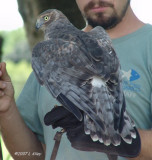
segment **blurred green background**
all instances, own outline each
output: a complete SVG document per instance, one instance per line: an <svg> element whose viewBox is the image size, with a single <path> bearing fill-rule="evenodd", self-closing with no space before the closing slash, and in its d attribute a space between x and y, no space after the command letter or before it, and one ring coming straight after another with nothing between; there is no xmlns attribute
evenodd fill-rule
<svg viewBox="0 0 152 160"><path fill-rule="evenodd" d="M31 67L31 52L29 47L28 44L24 28L21 28L16 30L10 31L6 31L0 32L0 36L3 37L4 42L2 48L3 57L2 55L2 61L5 61L7 65L6 66L9 74L12 80L13 84L15 88L15 98L17 98L19 94L22 89L24 84L32 70Z"/></svg>
<svg viewBox="0 0 152 160"><path fill-rule="evenodd" d="M21 91L26 81L32 70L31 65L30 58L31 60L31 52L29 47L28 44L24 28L21 28L16 30L10 31L4 31L0 32L0 35L3 39L2 54L3 52L2 60L0 61L5 61L6 63L7 69L10 76L12 80L14 86L15 92L15 98L16 100ZM4 160L12 160L12 159L7 150L1 138L2 143L3 159Z"/></svg>
<svg viewBox="0 0 152 160"><path fill-rule="evenodd" d="M63 0L34 0L30 1L24 0L6 0L4 1L0 1L0 55L2 54L2 60L0 56L1 61L5 61L7 65L7 69L13 83L15 91L15 98L17 99L28 77L32 70L31 67L31 51L33 47L38 42L43 39L43 33L39 31L38 33L35 28L35 24L38 14L47 9L51 8L55 8L61 10L69 19L73 24L79 28L83 28L85 23L79 10L76 4L75 0L69 0L71 1ZM3 160L12 160L5 147L4 143L2 141ZM13 139L13 134L12 137Z"/></svg>

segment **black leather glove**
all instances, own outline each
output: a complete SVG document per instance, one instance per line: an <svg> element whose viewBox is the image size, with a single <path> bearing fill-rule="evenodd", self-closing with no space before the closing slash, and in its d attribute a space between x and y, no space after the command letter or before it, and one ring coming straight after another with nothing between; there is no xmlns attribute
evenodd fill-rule
<svg viewBox="0 0 152 160"><path fill-rule="evenodd" d="M52 125L53 129L54 128L60 127L65 129L66 131L67 137L71 143L71 146L76 149L83 151L92 151L103 152L107 154L116 155L130 158L135 157L139 154L141 146L140 141L140 137L136 129L137 134L137 138L133 140L133 142L131 145L126 143L122 140L121 145L117 146L115 146L111 144L110 146L106 146L103 144L99 142L93 142L90 136L85 134L84 131L84 125L83 121L78 121L76 117L62 106L58 106L54 108L49 112L45 115L44 120L45 124L48 125Z"/></svg>

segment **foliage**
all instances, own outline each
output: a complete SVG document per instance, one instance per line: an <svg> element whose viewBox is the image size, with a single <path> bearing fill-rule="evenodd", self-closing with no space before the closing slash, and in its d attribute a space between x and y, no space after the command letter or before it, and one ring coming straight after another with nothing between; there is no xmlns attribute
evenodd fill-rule
<svg viewBox="0 0 152 160"><path fill-rule="evenodd" d="M0 35L4 38L4 42L3 51L4 55L11 53L16 45L19 41L23 41L24 40L25 42L26 38L26 34L24 28L19 28L19 29L11 31L6 31L0 32Z"/></svg>
<svg viewBox="0 0 152 160"><path fill-rule="evenodd" d="M29 46L25 32L24 28L22 28L12 31L10 31L0 32L0 34L4 39L4 44L2 49L3 53L3 60L11 60L16 63L22 60L26 60L26 61L30 62L31 56L31 51L29 47Z"/></svg>
<svg viewBox="0 0 152 160"><path fill-rule="evenodd" d="M10 60L16 63L21 62L19 61L25 60L29 62L31 61L31 52L28 44L27 41L23 40L24 41L19 41L14 47L13 51L9 54L3 57L4 60Z"/></svg>
<svg viewBox="0 0 152 160"><path fill-rule="evenodd" d="M7 69L7 70L11 78L12 82L14 86L15 92L15 98L17 98L21 91L28 77L32 70L31 68L31 64L27 62L24 60L22 61L18 62L20 63L15 63L11 61L8 61L6 62L7 66L6 65Z"/></svg>

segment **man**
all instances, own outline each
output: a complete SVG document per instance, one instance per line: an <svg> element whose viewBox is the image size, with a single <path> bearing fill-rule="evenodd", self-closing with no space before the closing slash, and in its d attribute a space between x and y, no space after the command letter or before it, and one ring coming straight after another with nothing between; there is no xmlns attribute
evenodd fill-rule
<svg viewBox="0 0 152 160"><path fill-rule="evenodd" d="M86 32L98 25L100 25L104 27L112 39L114 47L119 57L122 69L123 86L127 103L128 111L133 118L140 133L142 145L141 154L135 159L140 160L148 160L152 159L152 155L151 151L152 145L152 133L151 129L152 123L151 95L152 89L152 66L151 62L152 56L152 26L145 24L136 18L130 6L130 0L77 0L77 3L86 21L86 26L83 30ZM56 131L49 127L45 126L43 120L46 113L50 111L52 107L58 103L53 99L45 88L39 85L33 73L31 74L17 102L17 105L20 111L19 113L14 100L14 92L12 84L5 67L5 63L1 63L0 68L0 123L2 135L7 147L14 159L18 160L26 159L30 160L34 159L44 159L49 160L54 145L53 138ZM69 141L67 140L66 135L63 135L60 148L57 157L58 160L93 160L91 159L100 160L106 160L106 156L99 152L90 152L78 151L72 148ZM20 154L24 152L24 156ZM21 118L20 113L21 113L23 119ZM119 157L119 159L125 159L120 157ZM33 154L37 152L37 155Z"/></svg>

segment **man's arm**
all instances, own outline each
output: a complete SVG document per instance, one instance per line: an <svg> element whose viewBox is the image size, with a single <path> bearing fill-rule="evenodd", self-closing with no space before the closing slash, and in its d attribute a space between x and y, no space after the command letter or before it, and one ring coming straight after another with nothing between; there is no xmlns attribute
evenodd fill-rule
<svg viewBox="0 0 152 160"><path fill-rule="evenodd" d="M131 160L152 160L152 131L150 130L138 130L141 138L141 151L138 157L130 159Z"/></svg>
<svg viewBox="0 0 152 160"><path fill-rule="evenodd" d="M0 127L3 139L10 153L15 160L36 160L34 159L40 160L44 160L44 151L41 143L37 138L33 132L27 127L20 115L15 103L14 96L14 90L12 85L11 80L7 73L5 63L1 63L0 66ZM36 155L32 155L34 152L39 153L36 157Z"/></svg>

